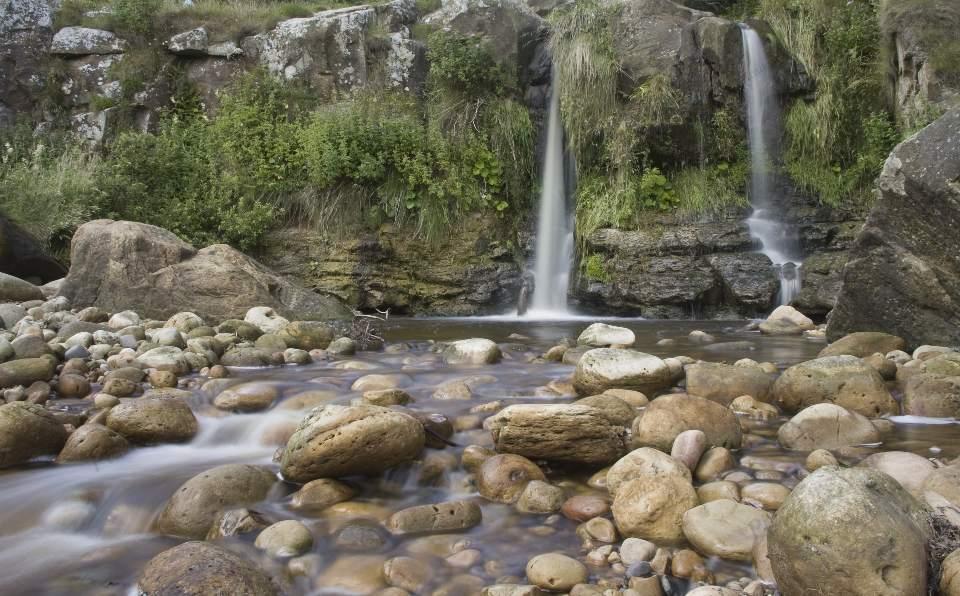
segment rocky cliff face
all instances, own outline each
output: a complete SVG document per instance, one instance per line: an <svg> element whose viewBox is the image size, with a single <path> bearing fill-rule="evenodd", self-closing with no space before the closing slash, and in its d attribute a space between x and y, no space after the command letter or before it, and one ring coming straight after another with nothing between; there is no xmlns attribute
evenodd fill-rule
<svg viewBox="0 0 960 596"><path fill-rule="evenodd" d="M960 110L953 110L898 146L891 154L878 181L879 197L851 251L850 259L843 271L842 289L826 331L831 341L853 331L882 331L901 336L912 346L923 344L960 345L960 253L956 250L960 225Z"/></svg>
<svg viewBox="0 0 960 596"><path fill-rule="evenodd" d="M431 15L418 14L413 0L395 0L379 5L359 5L283 21L270 29L229 39L218 38L202 27L177 33L163 40L161 74L175 67L199 91L209 112L215 115L220 91L249 69L262 68L281 79L307 83L323 100L333 100L369 86L421 91L428 71L423 43L412 38L411 29L419 21L486 39L498 61L513 70L534 115L545 106L550 84L549 25L543 17L559 3L515 0L447 0ZM355 307L427 314L463 315L506 311L514 306L525 260L530 256L498 222L475 217L436 245L425 244L406 230L383 228L375 232L331 236L297 229L278 230L271 236L262 255L265 262L311 287L339 297ZM745 224L745 209L691 219L673 215L651 215L649 223L638 230L601 229L585 241L590 254L599 256L602 266L581 274L573 292L574 302L591 311L659 317L756 316L769 311L779 288L770 260L756 253ZM654 150L663 159L680 164L695 162L700 151L695 123L702 124L719 108L741 111L742 49L738 24L701 10L725 5L723 1L678 3L670 0L617 1L612 23L617 59L623 66L619 91L628 96L651 77L664 75L681 94L684 117L667 125ZM120 116L118 108L96 109L97 98L117 99L121 91L114 67L131 58L131 43L107 31L74 27L53 30L51 5L38 0L8 4L0 18L0 123L16 112L35 112L45 87L53 86L76 131L95 144L105 139ZM791 233L797 236L808 257L803 267L804 289L795 305L814 316L822 316L832 309L846 252L862 219L859 214L822 208L784 186L782 210ZM780 98L786 102L811 90L811 83L802 65L789 55L762 21L750 24L764 35ZM162 76L134 96L133 112L140 128L152 128L159 110L170 104L174 90ZM48 80L42 60L57 63L58 78Z"/></svg>
<svg viewBox="0 0 960 596"><path fill-rule="evenodd" d="M588 251L599 256L600 272L592 267L583 269L575 289L575 299L586 310L618 314L638 314L653 318L736 318L765 315L774 307L779 289L778 276L769 258L757 252L745 221L746 209L694 220L665 215L654 219L638 231L600 229L587 240ZM840 273L862 218L857 212L827 208L793 193L784 186L779 207L783 214L787 233L795 236L807 257L801 270L803 289L793 304L812 316L823 317L832 308L840 285Z"/></svg>
<svg viewBox="0 0 960 596"><path fill-rule="evenodd" d="M925 120L931 110L943 110L960 105L960 66L957 62L956 32L960 26L960 5L950 0L932 0L928 2L901 2L894 0L886 0L881 8L892 77L890 81L900 117L909 123Z"/></svg>
<svg viewBox="0 0 960 596"><path fill-rule="evenodd" d="M271 235L260 259L277 272L288 275L306 286L325 294L334 295L355 308L389 310L395 314L419 314L459 316L505 312L514 307L521 281L522 268L515 256L516 243L505 240L507 227L494 218L470 217L448 236L431 245L411 236L414 231L385 226L373 233L342 231L339 237L297 228L282 230Z"/></svg>

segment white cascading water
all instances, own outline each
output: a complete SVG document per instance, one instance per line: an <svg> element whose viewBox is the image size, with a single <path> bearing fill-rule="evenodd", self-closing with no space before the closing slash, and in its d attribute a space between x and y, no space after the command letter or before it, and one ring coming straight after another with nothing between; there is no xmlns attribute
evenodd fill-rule
<svg viewBox="0 0 960 596"><path fill-rule="evenodd" d="M751 162L750 202L754 210L747 222L751 236L761 243L761 252L770 258L776 267L780 278L779 304L789 304L800 290L800 261L795 247L786 234L782 222L777 219L771 201L772 179L771 173L774 153L770 150L779 128L778 113L772 77L761 38L754 30L745 25L741 25L744 59L744 89L747 117L747 128Z"/></svg>
<svg viewBox="0 0 960 596"><path fill-rule="evenodd" d="M529 316L567 315L567 295L573 252L573 230L567 209L563 138L559 97L555 77L551 89L547 128L547 140L542 173L542 182L535 252L534 286Z"/></svg>

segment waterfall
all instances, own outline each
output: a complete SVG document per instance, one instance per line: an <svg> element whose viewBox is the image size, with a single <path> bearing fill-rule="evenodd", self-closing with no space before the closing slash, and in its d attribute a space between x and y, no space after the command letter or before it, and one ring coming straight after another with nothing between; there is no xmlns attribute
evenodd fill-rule
<svg viewBox="0 0 960 596"><path fill-rule="evenodd" d="M566 314L568 286L573 253L573 228L570 215L567 210L567 183L565 179L563 133L560 112L559 97L555 76L552 83L547 125L547 139L542 172L542 181L535 251L534 288L531 303L532 314L545 313Z"/></svg>
<svg viewBox="0 0 960 596"><path fill-rule="evenodd" d="M751 179L749 189L749 196L753 211L747 222L752 237L760 243L762 253L768 256L776 267L780 280L779 304L789 304L799 291L801 283L799 249L787 236L782 222L778 218L772 200L773 164L777 155L777 141L779 134L779 116L772 77L762 41L759 35L747 25L741 24L744 59L744 93L746 106L748 139L751 159Z"/></svg>

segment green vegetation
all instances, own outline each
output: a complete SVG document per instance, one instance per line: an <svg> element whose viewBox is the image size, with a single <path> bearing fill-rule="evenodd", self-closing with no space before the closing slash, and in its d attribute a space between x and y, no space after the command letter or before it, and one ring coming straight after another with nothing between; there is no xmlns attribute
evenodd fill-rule
<svg viewBox="0 0 960 596"><path fill-rule="evenodd" d="M29 130L21 126L8 133L5 139L0 139L0 211L23 227L54 253L62 256L75 227L95 214L93 209L95 174L99 161L97 157L89 154L78 145L56 137L51 137L42 141L35 139Z"/></svg>
<svg viewBox="0 0 960 596"><path fill-rule="evenodd" d="M634 227L642 224L651 213L670 211L688 215L747 203L743 191L746 169L745 134L736 117L727 111L719 111L713 121L693 124L701 134L702 155L688 164L671 152L671 133L686 126L684 99L666 73L648 77L628 93L619 87L621 67L614 52L610 21L616 18L615 9L592 0L579 2L553 16L555 30L551 43L564 123L569 143L577 161L577 234L582 254L589 234L603 226ZM582 273L588 276L589 258L581 259Z"/></svg>
<svg viewBox="0 0 960 596"><path fill-rule="evenodd" d="M885 158L899 137L894 124L887 91L886 70L881 50L881 33L878 12L878 0L859 0L855 2L836 0L756 0L739 5L740 10L757 15L770 22L785 47L805 66L816 84L816 94L812 101L796 101L784 115L785 138L783 160L786 171L800 187L815 194L825 203L835 206L845 202L857 203L868 199L873 182Z"/></svg>
<svg viewBox="0 0 960 596"><path fill-rule="evenodd" d="M587 278L591 280L605 282L609 280L609 275L604 266L604 257L598 254L593 254L583 259L583 271Z"/></svg>
<svg viewBox="0 0 960 596"><path fill-rule="evenodd" d="M358 0L309 0L287 1L257 0L195 0L192 6L184 6L182 0L64 0L56 17L56 27L75 25L108 29L124 37L150 42L160 38L202 26L206 28L213 41L238 41L243 37L273 28L277 23L285 19L309 16L319 11L365 3Z"/></svg>
<svg viewBox="0 0 960 596"><path fill-rule="evenodd" d="M122 131L97 154L87 154L75 138L53 146L22 131L8 138L0 172L0 208L53 246L85 218L99 216L135 220L165 227L199 246L224 241L246 250L256 247L267 229L283 222L318 226L332 232L344 229L344 224L377 225L385 221L413 224L417 234L432 241L472 211L526 214L533 191L534 130L526 108L517 100L515 86L482 43L450 32L432 34L429 53L434 66L424 101L407 94L369 90L332 105L319 106L309 87L280 82L260 71L245 75L220 96L216 118L208 118L196 93L170 65L164 67L174 90L174 100L155 132ZM131 89L143 83L130 68ZM122 76L122 108L130 94ZM47 207L39 218L34 215L36 203ZM101 98L102 108L114 102Z"/></svg>

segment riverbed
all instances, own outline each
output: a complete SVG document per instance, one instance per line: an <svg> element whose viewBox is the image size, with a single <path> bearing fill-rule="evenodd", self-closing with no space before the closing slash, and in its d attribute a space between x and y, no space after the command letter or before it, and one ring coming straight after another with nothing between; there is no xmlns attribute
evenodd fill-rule
<svg viewBox="0 0 960 596"><path fill-rule="evenodd" d="M286 560L270 558L252 546L256 533L225 539L281 580L292 594L366 592L383 586L379 571L385 559L402 555L427 561L433 573L422 593L468 594L494 583L524 583L524 565L535 554L558 551L584 561L585 552L575 522L559 514L519 514L515 508L480 498L459 458L467 445L491 446L490 434L481 427L483 418L512 403L566 403L577 399L568 388L573 365L535 360L563 339L575 339L591 320L528 321L507 317L480 319L394 319L385 324L385 349L306 365L232 370L230 383L255 380L275 386L283 396L270 411L251 414L227 414L212 407L214 394L199 376L185 378L201 431L187 444L138 448L115 460L76 464L35 463L0 475L0 592L7 594L130 594L146 561L181 541L152 531L155 518L175 489L195 474L223 463L262 464L278 470L273 454L309 407L326 403L349 403L361 395L349 388L358 377L376 372L405 375L403 389L415 399L410 409L444 414L457 428L445 449L428 449L419 462L372 479L348 479L358 494L351 501L309 514L293 509L290 497L297 485L281 483L266 501L251 508L268 523L290 518L302 521L315 537L311 554L293 572ZM638 337L634 349L665 357L682 355L713 362L734 362L744 357L785 367L815 357L825 344L822 338L761 336L744 321L651 321L622 319L610 322L632 329ZM744 481L760 476L791 488L802 478L805 453L785 451L776 442L776 430L787 418L743 421L749 441L736 453ZM398 509L456 499L475 499L482 509L483 523L465 532L424 537L397 537L384 530L381 522ZM955 425L897 417L882 447L949 459L960 454ZM498 365L448 366L434 349L439 341L484 337L499 342L504 358ZM549 481L571 494L606 494L588 484L596 469L543 465ZM490 375L494 379L474 386L469 399L434 399L439 384L472 375ZM756 575L752 566L711 559L706 562L718 583ZM591 582L615 586L624 573L609 565L590 566ZM57 400L56 407L73 412L82 408L80 400ZM849 449L850 462L881 448ZM689 339L695 329L714 336L709 343ZM684 580L676 580L677 593L683 593Z"/></svg>

